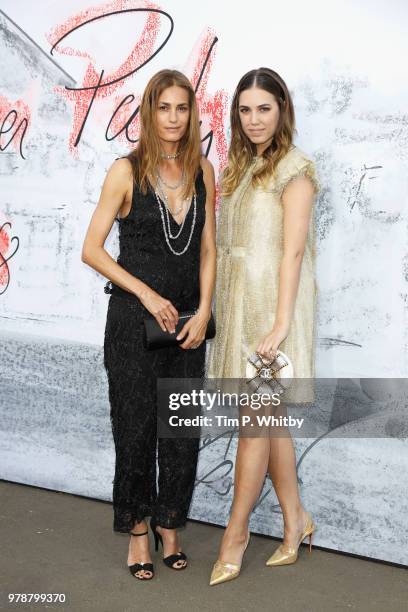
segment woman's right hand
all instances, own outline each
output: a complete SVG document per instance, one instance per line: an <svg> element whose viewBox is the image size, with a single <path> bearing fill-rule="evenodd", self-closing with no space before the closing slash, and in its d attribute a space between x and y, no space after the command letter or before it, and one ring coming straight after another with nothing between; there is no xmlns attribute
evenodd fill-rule
<svg viewBox="0 0 408 612"><path fill-rule="evenodd" d="M179 318L177 309L173 305L170 300L164 298L152 289L148 287L139 295L139 300L143 305L155 318L163 331L166 331L170 333L175 333L176 326Z"/></svg>

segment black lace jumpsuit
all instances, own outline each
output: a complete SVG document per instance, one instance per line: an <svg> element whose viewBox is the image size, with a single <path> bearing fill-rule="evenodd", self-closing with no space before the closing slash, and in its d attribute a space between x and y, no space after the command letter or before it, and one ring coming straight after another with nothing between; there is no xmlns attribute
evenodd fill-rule
<svg viewBox="0 0 408 612"><path fill-rule="evenodd" d="M177 528L185 524L194 486L199 442L198 438L180 439L157 439L156 396L157 377L204 377L205 341L196 349L183 349L178 346L149 351L144 348L142 340L143 319L150 314L136 297L109 283L104 290L111 294L108 306L104 346L104 360L109 386L110 415L116 456L113 486L114 532L128 532L146 516L154 516L158 525L168 528ZM145 196L134 186L131 209L127 217L118 220L120 252L117 263L171 302L179 312L196 308L199 303L200 240L205 220L205 205L206 193L201 168L196 179L197 204L196 221L189 248L182 256L174 255L166 244L159 207L155 194L150 189ZM182 234L170 243L176 251L181 251L187 242L193 219L193 202L191 202ZM170 215L172 234L177 234L179 226ZM156 451L158 466L158 486L156 489Z"/></svg>

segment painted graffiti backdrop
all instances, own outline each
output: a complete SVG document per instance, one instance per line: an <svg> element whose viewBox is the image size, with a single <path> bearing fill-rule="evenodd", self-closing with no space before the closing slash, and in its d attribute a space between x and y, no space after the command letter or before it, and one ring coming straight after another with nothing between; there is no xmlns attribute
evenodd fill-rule
<svg viewBox="0 0 408 612"><path fill-rule="evenodd" d="M261 0L253 7L238 1L192 3L185 0L115 0L111 1L3 0L0 11L0 372L1 452L2 478L110 500L113 471L113 449L109 425L107 387L101 352L108 296L103 291L105 279L81 262L82 243L108 168L117 157L127 154L138 142L140 97L149 78L161 68L178 68L190 78L196 92L200 114L203 153L213 162L217 178L226 164L229 138L229 104L238 79L249 69L266 65L281 73L293 94L297 123L296 144L315 160L322 188L315 209L318 300L317 377L349 378L346 395L333 388L333 400L323 415L330 431L344 432L344 438L297 439L298 473L302 494L320 526L315 543L332 548L407 564L408 535L402 512L408 480L408 441L400 427L388 426L388 438L347 437L353 424L361 423L367 412L344 415L349 399L374 400L379 388L365 384L365 378L402 378L408 375L408 266L407 237L408 151L407 89L399 68L408 51L404 25L408 16L405 3L377 2L375 10L362 0L351 3L294 0L284 5ZM228 515L232 489L236 437L233 431L229 439L203 439L191 516L223 525ZM261 533L281 534L281 515L269 478L252 517L251 528ZM106 243L110 254L117 255L117 235L114 227Z"/></svg>

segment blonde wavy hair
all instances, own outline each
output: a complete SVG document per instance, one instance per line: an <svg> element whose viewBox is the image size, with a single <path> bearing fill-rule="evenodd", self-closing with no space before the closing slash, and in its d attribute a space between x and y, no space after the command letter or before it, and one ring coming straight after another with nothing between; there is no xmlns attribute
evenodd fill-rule
<svg viewBox="0 0 408 612"><path fill-rule="evenodd" d="M155 74L149 81L144 91L140 107L140 133L138 145L127 157L131 163L134 180L142 193L146 194L150 184L155 178L160 161L161 146L157 130L156 116L159 98L164 90L174 85L185 89L188 93L190 115L187 129L179 144L180 155L178 159L185 177L186 182L183 197L188 197L195 192L195 180L200 167L201 147L199 120L195 92L188 78L182 73L176 70L164 69Z"/></svg>
<svg viewBox="0 0 408 612"><path fill-rule="evenodd" d="M239 100L241 92L254 87L262 89L270 93L275 97L280 109L278 125L271 144L262 154L264 162L254 174L252 180L254 186L264 185L268 178L273 174L278 163L288 152L291 148L295 131L295 119L293 102L288 89L284 81L277 72L264 67L249 71L241 78L234 93L230 113L231 135L231 141L228 154L228 165L224 171L221 185L222 195L229 196L234 192L246 170L256 154L256 147L245 134L242 128L239 113Z"/></svg>

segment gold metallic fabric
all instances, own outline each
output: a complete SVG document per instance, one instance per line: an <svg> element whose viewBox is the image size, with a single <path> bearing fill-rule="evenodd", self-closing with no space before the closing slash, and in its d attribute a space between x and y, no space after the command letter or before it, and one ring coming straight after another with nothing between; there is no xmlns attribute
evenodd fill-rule
<svg viewBox="0 0 408 612"><path fill-rule="evenodd" d="M264 187L252 187L253 171L262 163L262 158L256 156L233 194L222 199L218 220L217 235L217 276L215 298L216 336L210 345L208 371L208 378L245 378L247 357L253 353L262 337L273 329L277 304L279 281L279 269L283 251L283 206L281 200L282 193L289 182L299 176L307 176L312 182L317 194L319 186L314 163L295 145L279 163L274 174ZM316 289L314 273L315 253L313 219L312 213L302 264L297 297L289 334L279 348L289 356L293 364L295 378L312 378L314 374L314 348ZM290 401L312 401L303 394L303 399L290 398Z"/></svg>

